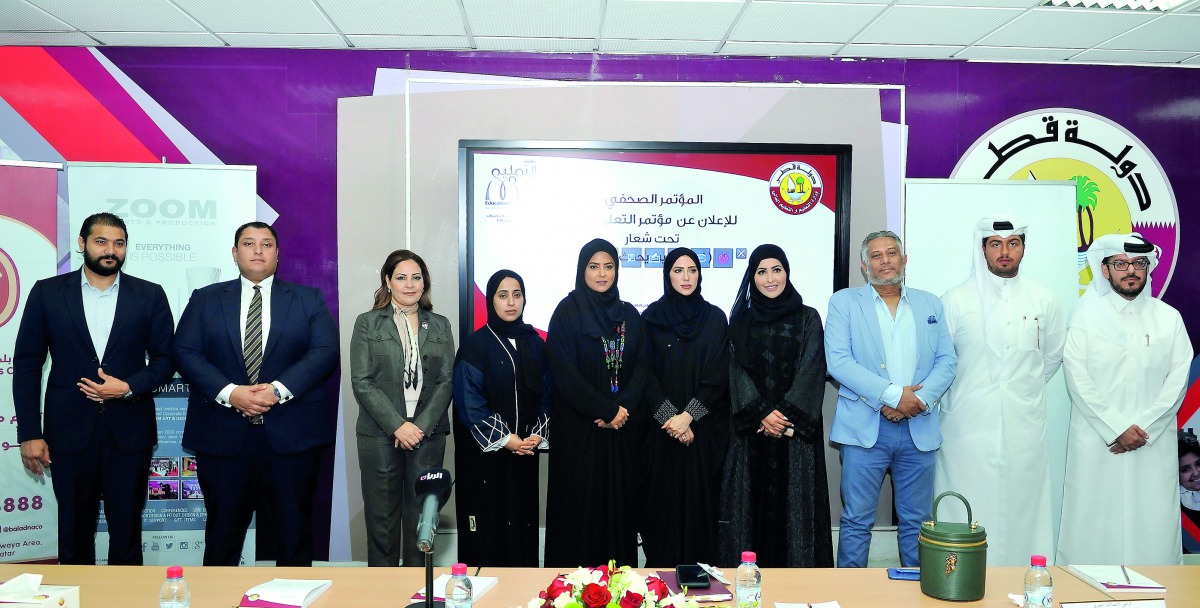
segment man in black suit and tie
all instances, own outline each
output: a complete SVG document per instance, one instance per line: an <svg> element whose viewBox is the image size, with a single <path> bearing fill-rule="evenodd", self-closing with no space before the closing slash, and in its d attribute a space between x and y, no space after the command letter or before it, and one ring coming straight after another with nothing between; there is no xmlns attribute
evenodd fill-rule
<svg viewBox="0 0 1200 608"><path fill-rule="evenodd" d="M258 495L264 493L276 528L277 565L282 566L311 566L313 550L311 519L320 446L333 442L336 428L330 422L324 383L338 362L337 329L320 290L275 279L278 262L278 241L274 228L262 222L252 222L238 228L232 253L241 277L195 290L181 318L174 345L175 362L191 389L182 445L196 452L199 482L207 511L204 565L237 565Z"/></svg>
<svg viewBox="0 0 1200 608"><path fill-rule="evenodd" d="M173 375L170 355L173 319L165 293L159 285L120 272L125 259L128 234L123 219L107 212L86 217L77 240L85 263L80 270L39 281L32 288L17 335L14 357L13 394L22 462L32 474L40 476L49 470L58 507L59 563L95 565L95 533L102 496L110 536L109 565L141 565L141 514L147 498L150 458L157 439L153 391ZM47 353L52 359L44 402L44 422L42 418L41 378Z"/></svg>

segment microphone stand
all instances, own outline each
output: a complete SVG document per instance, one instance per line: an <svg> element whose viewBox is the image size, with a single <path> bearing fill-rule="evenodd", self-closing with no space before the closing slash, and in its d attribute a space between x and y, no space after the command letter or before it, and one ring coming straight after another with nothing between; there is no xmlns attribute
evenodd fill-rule
<svg viewBox="0 0 1200 608"><path fill-rule="evenodd" d="M425 568L425 598L423 602L415 602L408 605L407 608L445 608L445 601L434 601L434 578L433 551L431 546L430 551L424 554Z"/></svg>

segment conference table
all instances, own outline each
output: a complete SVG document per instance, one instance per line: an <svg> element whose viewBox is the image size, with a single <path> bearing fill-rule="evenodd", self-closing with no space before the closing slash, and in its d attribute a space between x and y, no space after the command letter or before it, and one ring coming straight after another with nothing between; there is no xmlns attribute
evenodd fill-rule
<svg viewBox="0 0 1200 608"><path fill-rule="evenodd" d="M836 601L844 608L904 607L921 608L960 606L997 608L1012 605L1007 594L1022 594L1024 567L988 568L985 597L978 602L945 602L922 595L918 582L888 580L885 569L763 569L763 607L772 608L776 602L799 604ZM314 568L258 567L193 567L184 567L184 576L192 589L192 608L235 608L245 590L274 578L333 579L333 586L313 604L312 608L404 607L412 600L408 599L425 583L423 568L318 567ZM68 566L21 564L0 564L0 581L27 572L43 575L43 584L80 585L82 607L89 608L113 606L154 606L166 569L158 566ZM522 608L560 572L554 569L521 569L481 568L471 574L499 577L499 584L475 602L476 608ZM1200 605L1200 566L1140 566L1136 570L1167 586L1167 606ZM1062 568L1053 567L1055 602L1099 602L1114 599L1159 598L1163 595L1115 594L1112 598L1086 584ZM435 575L448 574L449 568L435 568ZM656 568L640 568L644 575Z"/></svg>

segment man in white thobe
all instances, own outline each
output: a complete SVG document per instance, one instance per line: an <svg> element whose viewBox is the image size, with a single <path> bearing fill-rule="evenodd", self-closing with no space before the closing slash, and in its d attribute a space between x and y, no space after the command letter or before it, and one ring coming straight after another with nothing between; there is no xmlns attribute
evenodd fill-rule
<svg viewBox="0 0 1200 608"><path fill-rule="evenodd" d="M1057 558L1058 564L1179 564L1182 560L1180 506L1177 475L1176 418L1186 387L1193 350L1179 312L1152 296L1149 277L1158 261L1160 251L1137 233L1099 237L1087 251L1093 280L1070 317L1064 354L1064 369L1073 406L1069 433L1064 498Z"/></svg>
<svg viewBox="0 0 1200 608"><path fill-rule="evenodd" d="M974 518L987 530L988 565L1009 566L1027 565L1032 554L1054 556L1046 419L1045 384L1061 365L1066 323L1057 297L1048 289L1018 274L1025 250L1026 222L1017 216L999 215L980 219L974 230L974 275L942 296L947 322L959 359L956 376L942 403L943 445L936 458L935 492L956 491L969 500ZM941 505L952 505L939 519L962 522L967 514L956 502L946 501Z"/></svg>

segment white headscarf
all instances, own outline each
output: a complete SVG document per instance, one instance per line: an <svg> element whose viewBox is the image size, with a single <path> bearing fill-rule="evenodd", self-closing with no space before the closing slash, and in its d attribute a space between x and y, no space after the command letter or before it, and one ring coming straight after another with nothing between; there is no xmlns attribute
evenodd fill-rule
<svg viewBox="0 0 1200 608"><path fill-rule="evenodd" d="M1087 251L1087 256L1092 275L1092 279L1084 296L1104 296L1112 291L1111 285L1103 274L1103 260L1114 255L1125 254L1132 258L1144 256L1151 262L1147 272L1145 289L1141 292L1149 297L1152 293L1151 274L1157 265L1161 254L1161 248L1152 244L1135 231L1129 234L1108 234L1095 239Z"/></svg>
<svg viewBox="0 0 1200 608"><path fill-rule="evenodd" d="M1014 215L994 215L979 219L975 227L973 244L976 253L974 257L973 277L979 294L981 304L986 344L995 355L1002 356L1004 349L1002 330L999 324L1000 320L994 318L993 309L996 293L991 271L989 270L984 252L983 240L996 235L1006 240L1013 236L1026 234L1028 223L1023 219Z"/></svg>

